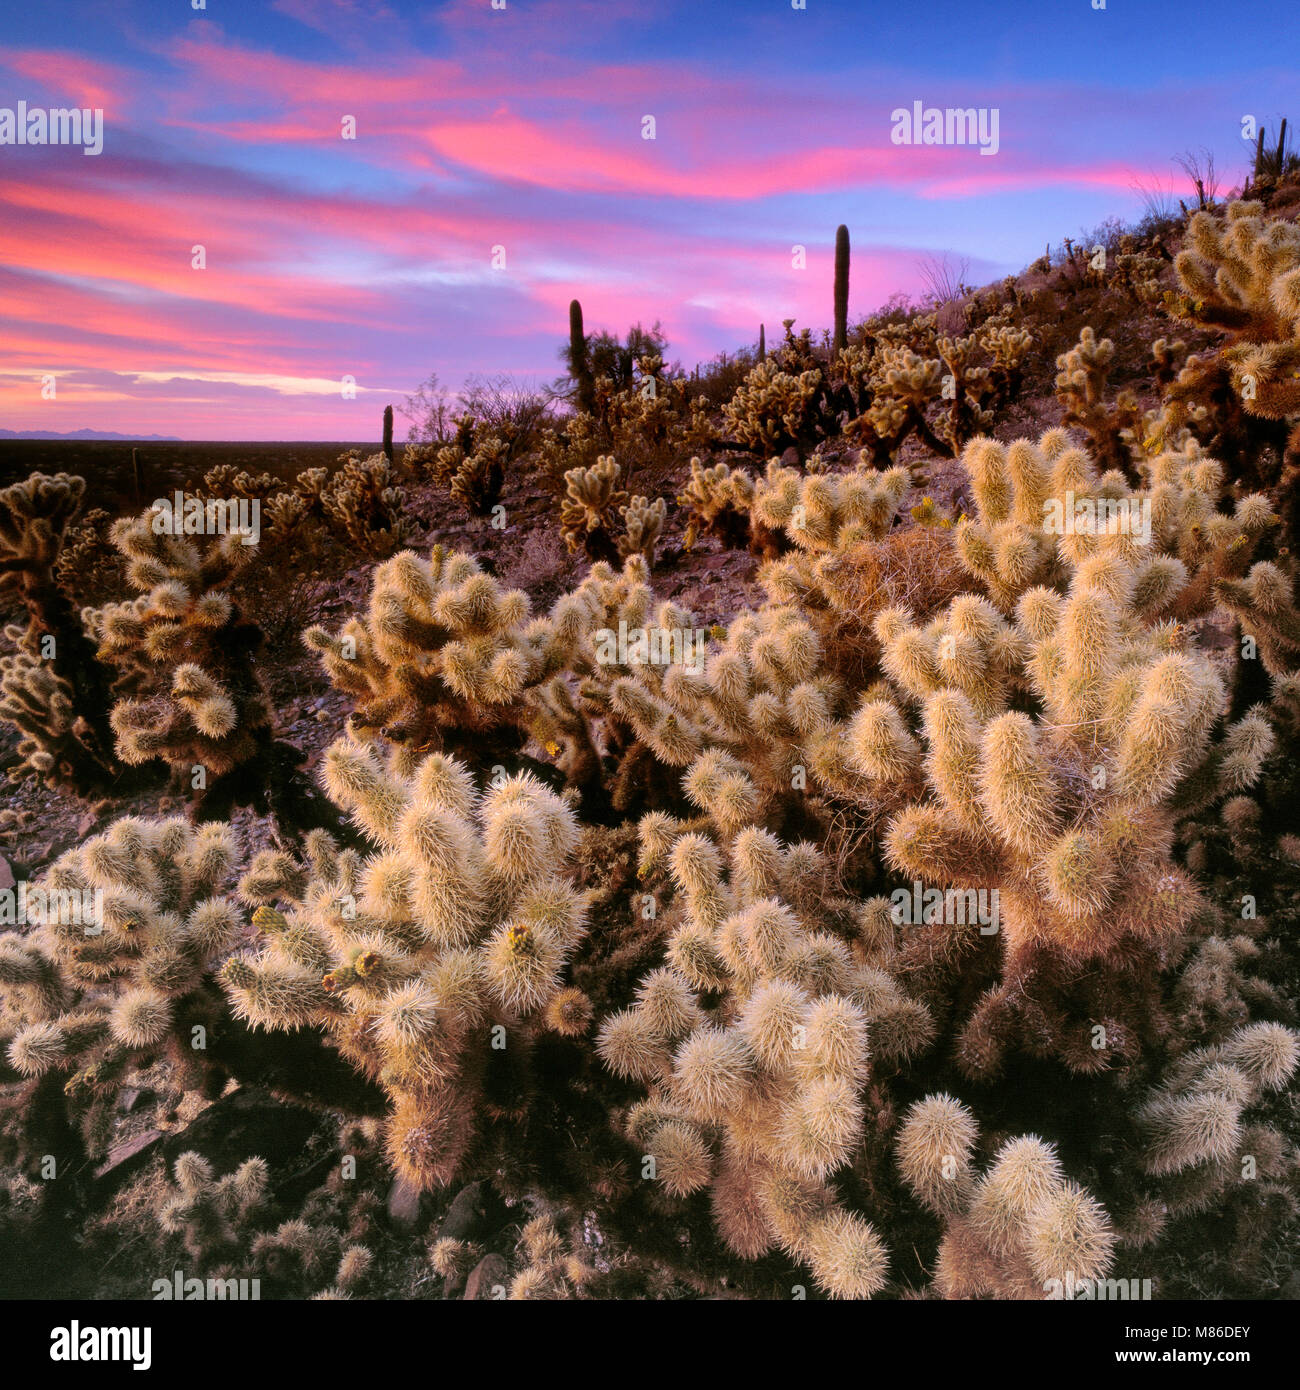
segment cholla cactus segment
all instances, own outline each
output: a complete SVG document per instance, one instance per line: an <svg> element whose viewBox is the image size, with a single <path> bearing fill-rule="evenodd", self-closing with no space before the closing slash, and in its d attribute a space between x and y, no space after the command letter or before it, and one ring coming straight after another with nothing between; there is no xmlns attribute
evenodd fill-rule
<svg viewBox="0 0 1300 1390"><path fill-rule="evenodd" d="M1271 676L1283 677L1300 666L1300 615L1294 599L1293 577L1276 562L1260 561L1241 579L1221 578L1214 582L1214 596L1240 622L1243 633L1255 643L1259 658Z"/></svg>
<svg viewBox="0 0 1300 1390"><path fill-rule="evenodd" d="M326 756L326 775L332 794L380 847L366 859L341 854L282 886L285 928L271 932L260 955L233 957L223 975L235 1011L260 1028L286 1030L308 1025L323 1028L355 1068L378 1079L393 1104L385 1142L395 1170L422 1189L449 1181L472 1140L480 1115L482 1072L493 1029L509 1028L517 1046L544 1028L578 1034L585 1028L583 1003L563 981L565 966L585 933L586 904L561 876L576 844L576 819L566 803L528 774L505 779L476 795L467 769L437 754L408 770L400 757L385 765L363 745L340 742Z"/></svg>
<svg viewBox="0 0 1300 1390"><path fill-rule="evenodd" d="M1300 1063L1300 1035L1278 1024L1262 1023L1235 1028L1220 1044L1191 1051L1176 1062L1159 1087L1152 1091L1139 1109L1137 1119L1144 1140L1143 1167L1152 1178L1165 1180L1160 1188L1175 1214L1205 1209L1223 1190L1240 1179L1247 1113L1269 1094L1285 1087Z"/></svg>

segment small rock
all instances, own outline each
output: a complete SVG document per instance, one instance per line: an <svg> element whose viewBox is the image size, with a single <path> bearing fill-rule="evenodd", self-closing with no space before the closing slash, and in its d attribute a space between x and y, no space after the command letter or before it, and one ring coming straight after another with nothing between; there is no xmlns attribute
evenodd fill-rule
<svg viewBox="0 0 1300 1390"><path fill-rule="evenodd" d="M501 1199L490 1185L481 1181L475 1181L462 1188L451 1202L437 1230L436 1239L451 1239L468 1242L475 1241L483 1242L503 1225L508 1213Z"/></svg>
<svg viewBox="0 0 1300 1390"><path fill-rule="evenodd" d="M488 1300L503 1296L498 1290L505 1290L508 1278L508 1265L500 1254L490 1253L481 1260L469 1275L463 1297L467 1301L477 1301Z"/></svg>
<svg viewBox="0 0 1300 1390"><path fill-rule="evenodd" d="M422 1224L423 1210L422 1194L406 1180L400 1177L394 1179L387 1198L387 1210L390 1222L395 1226L406 1229L416 1229Z"/></svg>
<svg viewBox="0 0 1300 1390"><path fill-rule="evenodd" d="M111 1147L103 1163L94 1170L96 1180L109 1179L111 1185L115 1186L137 1168L142 1161L142 1156L163 1138L163 1130L149 1129L134 1137Z"/></svg>
<svg viewBox="0 0 1300 1390"><path fill-rule="evenodd" d="M92 810L83 815L78 822L77 829L78 838L86 838L98 823L99 819L98 813Z"/></svg>

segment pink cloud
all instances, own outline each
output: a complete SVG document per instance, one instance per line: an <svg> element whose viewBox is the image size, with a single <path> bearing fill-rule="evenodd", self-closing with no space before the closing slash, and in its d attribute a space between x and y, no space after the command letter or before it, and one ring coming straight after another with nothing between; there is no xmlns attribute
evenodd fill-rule
<svg viewBox="0 0 1300 1390"><path fill-rule="evenodd" d="M4 67L40 85L50 92L60 94L66 102L121 115L138 81L137 75L117 65L64 52L49 50L28 49L11 51L0 59Z"/></svg>

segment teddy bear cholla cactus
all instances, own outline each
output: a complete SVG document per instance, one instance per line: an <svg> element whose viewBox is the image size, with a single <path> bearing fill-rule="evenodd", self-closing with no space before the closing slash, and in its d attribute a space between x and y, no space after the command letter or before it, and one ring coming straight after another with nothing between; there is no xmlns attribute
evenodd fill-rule
<svg viewBox="0 0 1300 1390"><path fill-rule="evenodd" d="M19 761L11 777L30 776L84 795L106 786L120 768L113 758L113 736L108 724L107 676L56 574L67 531L81 509L85 488L84 479L63 474L50 477L39 473L0 491L0 593L13 598L27 611L26 626L8 625L3 633L16 649L0 658L0 720L17 728Z"/></svg>
<svg viewBox="0 0 1300 1390"><path fill-rule="evenodd" d="M192 1019L178 1016L178 1002L199 987L210 958L229 947L240 925L237 909L219 894L233 868L236 846L228 826L211 824L195 829L180 819L152 822L124 817L107 832L62 855L40 881L46 906L41 924L25 936L9 932L0 938L0 982L5 994L2 1030L10 1064L23 1076L36 1078L52 1071L71 1073L90 1089L114 1084L126 1069L165 1051L192 1086L204 1081L203 1053L190 1048L189 1022L212 1022L199 1008Z"/></svg>
<svg viewBox="0 0 1300 1390"><path fill-rule="evenodd" d="M763 566L758 577L771 605L794 607L816 630L823 646L827 668L839 675L849 690L863 690L879 677L880 645L873 632L874 618L885 608L902 605L926 619L969 587L953 554L952 528L920 525L894 529L878 540L860 540L824 553L797 550Z"/></svg>
<svg viewBox="0 0 1300 1390"><path fill-rule="evenodd" d="M535 738L557 761L571 786L582 789L584 810L591 811L607 800L617 811L671 797L677 783L670 770L683 767L705 748L705 736L670 694L684 682L694 682L706 638L690 612L671 602L655 603L645 558L634 553L619 571L598 561L578 588L558 600L546 622L552 663L558 674L532 694L530 728ZM619 633L628 634L626 650L619 646ZM641 634L645 645L633 647Z"/></svg>
<svg viewBox="0 0 1300 1390"><path fill-rule="evenodd" d="M629 500L628 494L620 485L621 470L613 455L599 457L593 467L570 469L564 476L566 496L561 505L561 530L569 551L583 550L594 561L613 561L618 554L614 539L615 524L614 517Z"/></svg>
<svg viewBox="0 0 1300 1390"><path fill-rule="evenodd" d="M642 821L642 854L652 862L666 858L682 906L668 942L668 963L641 979L633 1007L606 1018L598 1038L599 1053L616 1074L648 1085L650 1094L628 1114L627 1135L654 1159L656 1180L674 1197L709 1187L719 1234L735 1253L750 1260L777 1246L810 1265L820 1285L837 1297L866 1298L885 1286L888 1252L870 1224L839 1204L828 1180L855 1155L865 1119L860 1095L869 1072L869 1033L878 1014L895 1022L896 1055L918 1050L929 1039L930 1023L924 1008L902 998L881 973L857 963L842 938L819 928L827 923L827 864L813 845L789 845L752 824L734 835L728 852L729 876L716 843L658 816ZM721 764L705 773L697 766L693 793L719 820L730 818L723 805L744 794Z"/></svg>
<svg viewBox="0 0 1300 1390"><path fill-rule="evenodd" d="M950 400L948 408L938 421L937 433L947 446L950 456L957 457L967 440L993 424L994 410L985 406L986 401L993 402L996 390L991 368L974 364L976 341L973 335L958 337L940 336L936 344L945 370L944 397Z"/></svg>
<svg viewBox="0 0 1300 1390"><path fill-rule="evenodd" d="M977 1174L972 1161L979 1128L969 1108L949 1095L937 1093L914 1104L906 1114L896 1142L900 1172L919 1200L943 1220L944 1228L934 1268L934 1289L944 1298L1038 1299L1061 1296L1065 1285L1104 1278L1111 1267L1116 1239L1108 1214L1086 1190L1066 1179L1055 1147L1030 1134L1003 1142L985 1173Z"/></svg>
<svg viewBox="0 0 1300 1390"><path fill-rule="evenodd" d="M1090 325L1081 330L1079 343L1057 359L1056 394L1064 409L1063 426L1079 425L1088 432L1098 459L1107 468L1123 469L1129 460L1123 433L1135 429L1139 418L1138 403L1130 391L1121 392L1112 408L1106 405L1105 397L1110 367L1115 355L1114 342L1108 338L1098 339Z"/></svg>
<svg viewBox="0 0 1300 1390"><path fill-rule="evenodd" d="M750 516L755 486L753 477L743 469L733 469L721 462L706 469L697 455L690 460L690 478L677 500L687 510L688 520L684 541L685 549L692 549L702 534L715 535L726 548L736 548L748 543L750 532Z"/></svg>
<svg viewBox="0 0 1300 1390"><path fill-rule="evenodd" d="M155 1212L159 1227L167 1234L180 1234L187 1254L202 1267L238 1246L245 1234L250 1220L267 1201L268 1165L259 1157L248 1158L236 1171L216 1179L211 1164L195 1151L180 1154L173 1165L174 1182L165 1188Z"/></svg>
<svg viewBox="0 0 1300 1390"><path fill-rule="evenodd" d="M349 725L362 737L382 736L418 751L448 743L457 744L520 721L524 691L547 671L545 624L533 621L527 596L519 590L506 591L469 556L434 545L428 560L406 550L376 568L366 619L351 619L335 634L315 625L304 632L304 642L317 652L332 683L358 700Z"/></svg>
<svg viewBox="0 0 1300 1390"><path fill-rule="evenodd" d="M904 701L869 692L850 722L828 733L813 763L818 774L848 798L855 795L893 811L883 845L890 864L910 877L965 889L998 889L1002 974L963 1032L958 1054L974 1075L995 1072L1031 980L1040 976L1096 976L1101 991L1080 1014L1039 998L1034 1007L1049 1011L1028 1029L1035 1046L1059 1051L1070 1067L1089 1071L1134 1051L1145 1012L1123 974L1186 928L1200 902L1194 883L1171 859L1176 792L1200 778L1200 799L1239 792L1255 782L1276 740L1268 721L1254 710L1211 741L1227 698L1217 666L1188 646L1187 629L1171 624L1147 625L1133 603L1143 569L1103 551L1078 564L1066 594L1038 587L1023 594L1013 626L986 600L966 594L924 629L901 610L886 610L876 621L885 671ZM913 709L921 716L919 740L904 716ZM1038 717L1012 707L1029 699ZM1099 1022L1105 1031L1100 1047L1092 1030ZM1092 973L1076 969L1084 961L1097 962Z"/></svg>
<svg viewBox="0 0 1300 1390"><path fill-rule="evenodd" d="M224 589L247 563L251 552L237 531L212 539L203 551L188 537L155 530L153 511L114 524L111 538L128 559L127 581L143 594L135 600L83 611L83 621L99 643L99 658L120 672L113 688L120 698L111 715L119 756L133 766L158 757L188 777L196 765L220 777L266 752L271 738L271 704L250 659L263 640L259 627L245 621Z"/></svg>
<svg viewBox="0 0 1300 1390"><path fill-rule="evenodd" d="M699 664L640 665L625 672L616 667L605 668L579 688L585 696L609 711L605 725L625 726L662 778L665 769L686 769L702 755L726 755L742 764L762 803L789 795L802 759L801 743L842 711L845 696L839 682L823 668L821 641L795 606L767 605L758 612L744 612L724 632L709 630L721 644L708 650ZM677 625L691 632L693 619L673 605L660 605L655 618L665 631ZM646 611L652 598L648 590L640 597Z"/></svg>
<svg viewBox="0 0 1300 1390"><path fill-rule="evenodd" d="M880 342L856 373L864 379L861 400L866 408L846 425L846 432L861 438L876 465L892 464L905 440L914 432L936 453L947 454L952 450L931 430L925 415L930 404L942 396L944 369L941 360L924 355L933 344L932 322L920 331L918 341L925 342L920 353L904 342L892 342L886 333L878 334ZM846 367L853 363L853 349L844 358ZM905 326L899 326L906 338Z"/></svg>
<svg viewBox="0 0 1300 1390"><path fill-rule="evenodd" d="M378 558L390 556L410 541L415 528L405 513L405 492L397 483L394 467L381 451L362 460L358 451L340 457L341 466L321 489L320 498L325 515L343 530L351 542L365 553Z"/></svg>
<svg viewBox="0 0 1300 1390"><path fill-rule="evenodd" d="M1297 1160L1283 1135L1266 1125L1246 1123L1245 1114L1269 1094L1281 1090L1295 1073L1300 1057L1300 1035L1276 1023L1256 1023L1237 1028L1217 1045L1194 1049L1175 1061L1164 1078L1139 1106L1136 1119L1143 1146L1140 1163L1150 1195L1140 1205L1125 1239L1140 1246L1155 1238L1164 1220L1209 1209L1244 1181L1284 1185ZM1151 1209L1159 1208L1162 1220L1152 1222Z"/></svg>
<svg viewBox="0 0 1300 1390"><path fill-rule="evenodd" d="M565 962L585 932L585 899L560 878L578 837L575 817L567 804L526 773L503 780L480 797L465 766L442 754L385 765L365 746L341 740L326 753L323 775L331 796L380 848L368 857L337 849L323 834L312 837L307 868L256 862L239 887L246 900L289 904L284 914L265 905L256 919L267 935L261 955L235 957L224 967L224 980L238 1014L268 1030L322 1026L354 1067L381 1083L393 1104L385 1145L395 1170L421 1189L449 1181L476 1134L482 1077L491 1060L490 1029L506 1027L516 1050L548 1022L548 1007L562 990Z"/></svg>
<svg viewBox="0 0 1300 1390"><path fill-rule="evenodd" d="M1300 665L1300 615L1294 599L1295 584L1292 575L1278 563L1261 560L1241 579L1222 577L1214 582L1214 598L1239 621L1243 632L1254 640L1260 661L1272 677L1285 678Z"/></svg>
<svg viewBox="0 0 1300 1390"><path fill-rule="evenodd" d="M1175 257L1175 269L1184 288L1198 303L1188 309L1188 316L1229 329L1235 342L1224 354L1232 369L1235 384L1250 412L1275 419L1300 412L1300 229L1293 223L1265 218L1262 204L1238 201L1228 205L1222 222L1206 211L1197 212L1188 223L1188 246Z"/></svg>
<svg viewBox="0 0 1300 1390"><path fill-rule="evenodd" d="M1066 430L1048 430L1037 443L1023 438L1008 446L982 437L966 447L960 459L969 479L976 515L961 520L955 530L958 558L1003 612L1009 614L1026 591L1036 585L1064 589L1075 565L1104 552L1135 569L1134 603L1147 620L1171 615L1184 620L1203 615L1214 606L1213 585L1216 578L1240 576L1277 521L1266 498L1256 493L1238 498L1232 516L1219 512L1225 485L1225 469L1189 439L1181 450L1168 450L1140 462L1147 486L1134 490L1116 470L1100 476L1086 451L1073 446Z"/></svg>
<svg viewBox="0 0 1300 1390"><path fill-rule="evenodd" d="M644 496L636 495L618 510L623 519L625 531L617 540L617 553L624 561L633 555L642 555L648 566L653 567L656 548L666 519L667 505L663 497L652 502Z"/></svg>
<svg viewBox="0 0 1300 1390"><path fill-rule="evenodd" d="M783 530L793 544L808 552L825 553L867 539L877 539L886 533L911 483L907 470L897 466L879 474L864 467L849 473L804 475L771 461L765 479L757 485L752 505L753 518L770 531Z"/></svg>
<svg viewBox="0 0 1300 1390"><path fill-rule="evenodd" d="M816 432L819 414L818 403L824 384L822 371L809 369L796 373L784 370L775 355L751 370L730 401L723 406L723 417L735 441L762 454L780 453L790 446L811 443Z"/></svg>

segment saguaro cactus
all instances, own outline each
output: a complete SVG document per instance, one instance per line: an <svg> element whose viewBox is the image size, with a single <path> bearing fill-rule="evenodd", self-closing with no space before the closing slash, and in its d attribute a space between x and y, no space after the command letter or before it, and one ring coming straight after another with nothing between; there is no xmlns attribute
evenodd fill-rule
<svg viewBox="0 0 1300 1390"><path fill-rule="evenodd" d="M577 384L579 408L590 414L594 406L594 383L591 372L584 329L581 302L575 298L570 303L570 360L571 372Z"/></svg>
<svg viewBox="0 0 1300 1390"><path fill-rule="evenodd" d="M383 418L383 439L382 450L389 463L393 463L393 408L391 404L385 407Z"/></svg>
<svg viewBox="0 0 1300 1390"><path fill-rule="evenodd" d="M758 351L758 362L763 364L766 360L765 325L760 324L760 331Z"/></svg>
<svg viewBox="0 0 1300 1390"><path fill-rule="evenodd" d="M841 224L836 230L834 285L834 328L833 351L837 355L847 347L847 326L850 250L849 233L846 225Z"/></svg>

